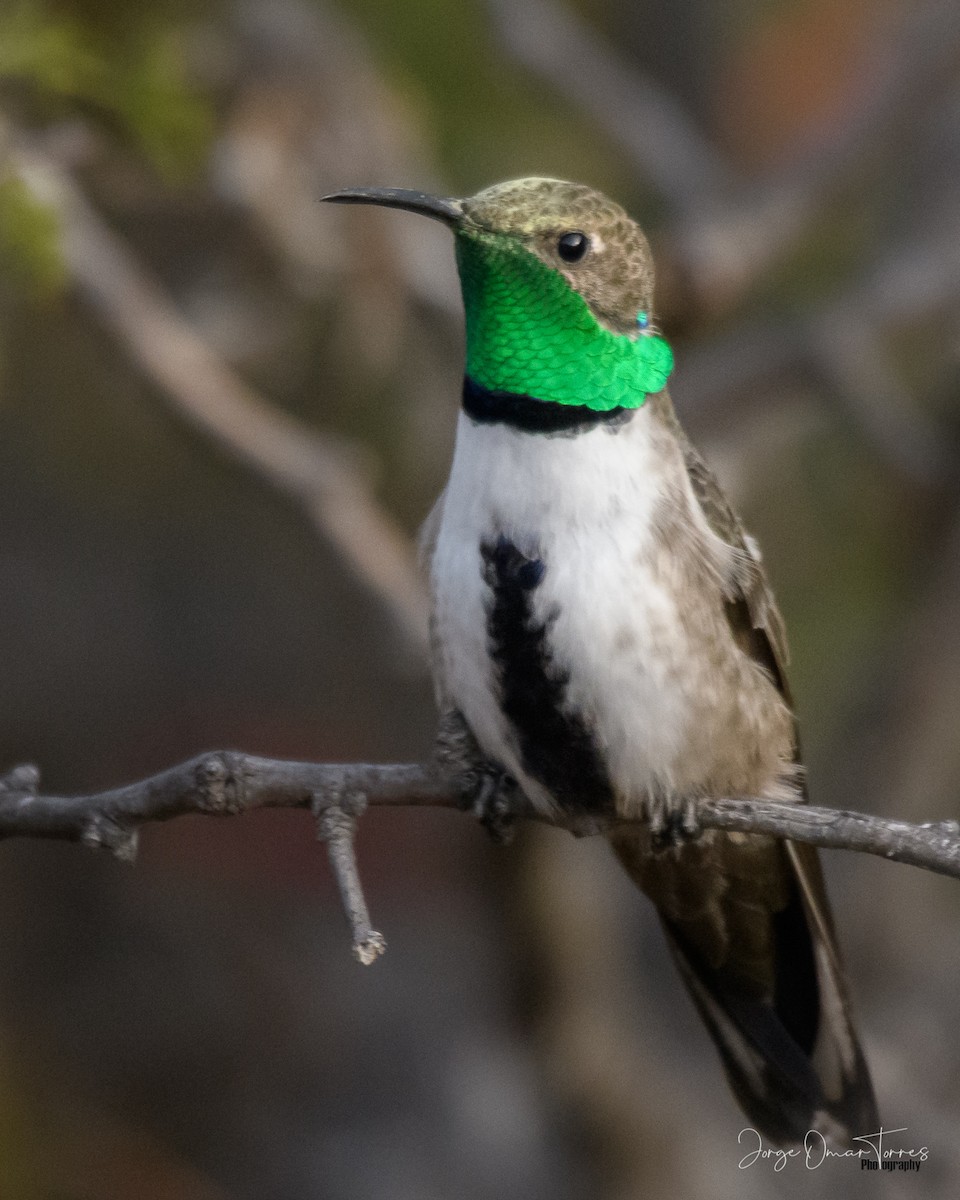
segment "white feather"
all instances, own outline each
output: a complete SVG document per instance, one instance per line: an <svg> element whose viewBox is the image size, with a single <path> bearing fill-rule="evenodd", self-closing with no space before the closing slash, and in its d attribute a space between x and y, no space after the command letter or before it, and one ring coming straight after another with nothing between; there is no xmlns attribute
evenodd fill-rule
<svg viewBox="0 0 960 1200"><path fill-rule="evenodd" d="M490 593L482 577L481 544L505 535L525 556L543 559L547 571L530 598L537 621L549 623L549 646L553 664L568 676L564 702L584 719L597 739L622 812L643 804L648 795L695 793L711 772L716 738L707 737L706 722L722 734L731 699L719 692L723 682L698 646L690 644L689 620L684 622L678 577L668 559L681 550L666 545L655 521L659 503L669 495L682 497L689 510L684 515L714 581L718 619L722 619L723 591L734 569L734 551L713 534L693 496L678 445L655 425L656 415L645 407L615 433L601 425L573 436L545 436L474 422L461 413L450 479L444 497L431 572L440 687L465 718L482 749L512 772L532 801L548 812L553 806L547 791L524 771L514 736L500 709L495 672L488 653L486 619ZM748 665L748 683L764 683Z"/></svg>

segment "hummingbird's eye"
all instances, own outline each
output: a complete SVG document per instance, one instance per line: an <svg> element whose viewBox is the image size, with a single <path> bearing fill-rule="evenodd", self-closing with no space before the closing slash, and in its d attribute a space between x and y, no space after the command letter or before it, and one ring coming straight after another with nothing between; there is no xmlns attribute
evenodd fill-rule
<svg viewBox="0 0 960 1200"><path fill-rule="evenodd" d="M572 231L563 234L558 238L557 248L558 254L564 261L571 262L580 261L586 253L590 243L587 235L580 231Z"/></svg>

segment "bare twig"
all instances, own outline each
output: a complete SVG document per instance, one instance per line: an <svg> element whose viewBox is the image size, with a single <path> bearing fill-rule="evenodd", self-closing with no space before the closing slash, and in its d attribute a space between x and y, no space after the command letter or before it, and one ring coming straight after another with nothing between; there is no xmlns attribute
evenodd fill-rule
<svg viewBox="0 0 960 1200"><path fill-rule="evenodd" d="M123 241L108 227L66 173L41 154L21 150L13 157L20 175L41 201L53 208L59 218L64 259L70 278L113 334L166 397L176 411L226 452L299 504L320 533L336 547L349 567L385 604L418 652L426 647L427 609L409 538L378 505L362 477L336 443L262 400L190 326Z"/></svg>
<svg viewBox="0 0 960 1200"><path fill-rule="evenodd" d="M232 815L262 807L301 807L313 810L321 839L326 843L352 933L355 954L361 962L370 963L384 951L384 939L371 926L355 862L353 843L357 819L367 805L458 807L458 797L432 766L416 764L322 764L266 759L228 750L204 754L137 783L95 794L69 797L39 795L39 773L34 766L19 766L0 780L0 838L23 836L62 839L108 849L128 861L135 854L137 830L143 824L189 814ZM863 851L960 879L960 822L948 821L918 825L851 812L749 799L702 800L697 812L703 828L772 835L827 848ZM564 828L579 835L601 833L625 822L615 819L547 818L519 800L516 815Z"/></svg>
<svg viewBox="0 0 960 1200"><path fill-rule="evenodd" d="M754 799L718 799L703 801L697 812L704 827L749 833L763 833L828 849L849 849L881 856L891 860L920 867L960 879L960 822L953 820L915 824L844 810L836 810L807 805L789 805Z"/></svg>

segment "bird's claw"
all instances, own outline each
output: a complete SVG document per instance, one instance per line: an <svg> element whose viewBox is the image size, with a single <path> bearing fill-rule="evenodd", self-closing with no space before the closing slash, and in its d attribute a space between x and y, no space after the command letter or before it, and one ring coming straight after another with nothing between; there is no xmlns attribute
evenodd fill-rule
<svg viewBox="0 0 960 1200"><path fill-rule="evenodd" d="M681 800L664 801L652 806L650 816L651 844L654 850L663 850L682 846L698 839L702 833L695 798L688 797Z"/></svg>
<svg viewBox="0 0 960 1200"><path fill-rule="evenodd" d="M501 768L490 767L471 774L461 787L458 805L462 810L472 812L494 841L500 844L507 844L512 840L514 833L515 815L512 802L517 783Z"/></svg>

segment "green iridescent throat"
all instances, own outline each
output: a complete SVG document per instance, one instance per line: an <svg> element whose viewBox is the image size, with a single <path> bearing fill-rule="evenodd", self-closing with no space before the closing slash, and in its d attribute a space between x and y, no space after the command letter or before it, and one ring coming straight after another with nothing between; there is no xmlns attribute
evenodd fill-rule
<svg viewBox="0 0 960 1200"><path fill-rule="evenodd" d="M467 376L486 389L525 395L566 405L584 406L596 411L640 407L648 395L663 389L673 365L673 353L664 339L656 335L625 336L612 333L599 324L582 296L572 289L560 272L551 268L514 238L466 229L457 232L457 254L466 314Z"/></svg>

